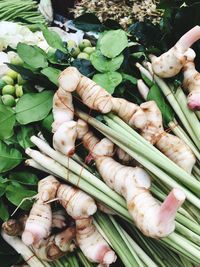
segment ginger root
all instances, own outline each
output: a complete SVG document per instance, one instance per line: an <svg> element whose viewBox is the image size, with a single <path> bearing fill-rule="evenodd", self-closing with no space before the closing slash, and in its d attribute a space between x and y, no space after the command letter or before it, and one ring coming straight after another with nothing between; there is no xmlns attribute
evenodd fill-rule
<svg viewBox="0 0 200 267"><path fill-rule="evenodd" d="M190 61L189 61L184 65L183 70L184 79L183 82L183 87L187 90L189 91L188 100L188 107L192 110L200 110L200 74L195 68L194 62Z"/></svg>
<svg viewBox="0 0 200 267"><path fill-rule="evenodd" d="M153 56L151 56L152 66L154 73L160 77L165 78L173 77L174 76L178 74L184 65L188 60L190 61L194 60L195 56L196 56L194 51L189 47L191 47L193 43L200 39L200 26L196 26L182 36L175 45L171 49L160 56L159 57Z"/></svg>

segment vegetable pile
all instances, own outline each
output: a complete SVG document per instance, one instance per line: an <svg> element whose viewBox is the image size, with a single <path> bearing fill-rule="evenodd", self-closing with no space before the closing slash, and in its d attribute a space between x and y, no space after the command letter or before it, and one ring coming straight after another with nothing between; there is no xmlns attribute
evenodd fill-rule
<svg viewBox="0 0 200 267"><path fill-rule="evenodd" d="M68 32L56 27L49 28L44 25L38 25L35 34L25 27L8 21L7 34L2 36L0 87L1 92L0 113L0 217L2 221L1 242L6 251L1 248L0 253L1 266L10 266L14 264L34 266L136 266L141 267L196 266L200 265L200 197L200 110L199 73L195 61L198 51L193 46L200 38L200 26L194 25L163 51L162 41L158 46L154 40L149 46L148 33L142 32L146 28L154 31L161 36L162 29L157 30L153 24L139 22L131 25L127 33L116 23L101 23L94 15L88 14L75 19L69 26ZM13 28L19 33L12 43ZM166 1L161 1L160 5L164 5ZM22 34L23 29L28 36Z"/></svg>

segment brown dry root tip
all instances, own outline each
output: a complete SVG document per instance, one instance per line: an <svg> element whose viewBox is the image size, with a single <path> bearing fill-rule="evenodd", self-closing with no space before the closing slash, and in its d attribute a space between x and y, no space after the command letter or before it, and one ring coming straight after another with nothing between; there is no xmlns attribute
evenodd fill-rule
<svg viewBox="0 0 200 267"><path fill-rule="evenodd" d="M123 162L121 163L126 164L131 163L134 159L128 154L123 150L121 148L117 148L116 151L117 158L118 158L120 162Z"/></svg>
<svg viewBox="0 0 200 267"><path fill-rule="evenodd" d="M96 163L96 166L100 174L107 185L125 198L127 203L128 210L136 225L145 235L156 238L167 236L174 230L175 224L175 215L177 210L184 201L185 197L181 190L178 190L179 194L173 198L175 202L171 201L172 192L164 203L168 203L168 205L160 205L158 201L150 194L151 178L147 172L141 168L125 166L115 161L110 155L111 153L110 148L112 143L107 139L105 138L96 144L92 152ZM168 212L168 218L164 218L163 214Z"/></svg>
<svg viewBox="0 0 200 267"><path fill-rule="evenodd" d="M60 201L61 205L65 208L67 212L71 217L75 219L78 218L84 218L92 215L96 212L97 208L97 207L93 199L85 193L77 188L65 184L61 184L61 185L58 190L57 195Z"/></svg>
<svg viewBox="0 0 200 267"><path fill-rule="evenodd" d="M113 106L112 111L114 112L127 123L132 127L138 128L139 129L143 128L146 123L146 117L140 106L137 105L124 99L118 98L113 98L112 100Z"/></svg>
<svg viewBox="0 0 200 267"><path fill-rule="evenodd" d="M155 144L158 149L169 158L174 162L181 167L186 171L189 173L191 173L193 167L196 161L196 159L190 148L179 138L171 134L170 134L163 132Z"/></svg>
<svg viewBox="0 0 200 267"><path fill-rule="evenodd" d="M54 95L53 100L53 111L52 109L54 121L52 125L52 132L55 133L62 124L62 123L70 121L72 121L74 116L74 109L72 99L72 94L63 90L64 89L59 88Z"/></svg>
<svg viewBox="0 0 200 267"><path fill-rule="evenodd" d="M154 56L150 56L152 63L152 67L155 74L163 78L167 78L172 77L179 73L183 66L186 62L188 60L193 61L196 55L195 52L191 49L189 48L191 47L193 43L200 39L200 26L196 26L183 35L175 45L175 46L170 49L170 50L158 57Z"/></svg>
<svg viewBox="0 0 200 267"><path fill-rule="evenodd" d="M70 121L68 122L64 122L58 129L54 134L53 139L53 147L58 151L65 155L70 156L71 156L74 154L75 150L75 143L77 136L77 123L74 121Z"/></svg>
<svg viewBox="0 0 200 267"><path fill-rule="evenodd" d="M97 208L101 211L106 214L115 215L116 213L111 209L106 206L105 205L98 202L97 204Z"/></svg>
<svg viewBox="0 0 200 267"><path fill-rule="evenodd" d="M50 236L48 239L42 241L39 247L32 246L35 254L40 260L49 261L53 261L63 256L67 252L71 252L75 249L75 245L73 241L75 239L76 233L75 227L68 227L67 229L58 234Z"/></svg>
<svg viewBox="0 0 200 267"><path fill-rule="evenodd" d="M2 228L5 233L10 236L21 236L21 235L24 230L26 221L28 217L27 215L23 215L18 219L10 219L2 224Z"/></svg>
<svg viewBox="0 0 200 267"><path fill-rule="evenodd" d="M77 69L78 68L72 67L68 67L60 74L59 79L59 84L61 88L67 92L71 92L75 91L81 78L81 74L80 73Z"/></svg>
<svg viewBox="0 0 200 267"><path fill-rule="evenodd" d="M51 208L49 204L44 204L39 201L38 201L34 203L29 215L29 216L26 222L25 229L22 235L22 240L27 246L39 243L42 239L46 238L49 236L52 223L52 215Z"/></svg>
<svg viewBox="0 0 200 267"><path fill-rule="evenodd" d="M65 228L68 224L67 219L68 221L68 215L65 210L57 210L59 211L54 211L52 214L52 228L56 228L60 229Z"/></svg>
<svg viewBox="0 0 200 267"><path fill-rule="evenodd" d="M143 98L145 100L147 100L148 92L149 94L149 89L147 85L143 82L144 81L140 79L138 80L137 81L137 87L140 94Z"/></svg>
<svg viewBox="0 0 200 267"><path fill-rule="evenodd" d="M60 185L60 183L54 176L50 175L46 177L39 181L38 186L38 198L39 198L41 202L46 202L55 198L58 188Z"/></svg>
<svg viewBox="0 0 200 267"><path fill-rule="evenodd" d="M200 110L200 73L195 69L195 65L194 62L189 61L184 65L183 72L184 76L183 85L185 89L189 91L188 100L188 107L192 110Z"/></svg>
<svg viewBox="0 0 200 267"><path fill-rule="evenodd" d="M109 113L112 109L112 96L103 88L90 79L84 76L82 76L78 85L76 89L76 91L81 98L84 104L88 106L90 108L98 111L102 113Z"/></svg>
<svg viewBox="0 0 200 267"><path fill-rule="evenodd" d="M76 220L76 239L79 246L83 253L87 258L88 260L92 262L96 262L104 264L111 264L115 262L117 258L114 251L112 250L111 249L107 243L100 234L93 223L93 221L91 217L88 218L79 220Z"/></svg>

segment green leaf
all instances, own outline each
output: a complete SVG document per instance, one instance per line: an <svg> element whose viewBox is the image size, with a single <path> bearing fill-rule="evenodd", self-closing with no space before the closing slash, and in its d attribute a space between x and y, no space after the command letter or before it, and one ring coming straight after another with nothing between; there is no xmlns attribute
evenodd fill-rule
<svg viewBox="0 0 200 267"><path fill-rule="evenodd" d="M116 72L106 72L108 73L101 74L97 74L93 76L93 81L94 81L105 89L111 94L113 94L116 87L121 83L122 79L122 75L120 73Z"/></svg>
<svg viewBox="0 0 200 267"><path fill-rule="evenodd" d="M7 184L6 186L6 183L1 183L0 181L0 196L1 198L4 194L6 189Z"/></svg>
<svg viewBox="0 0 200 267"><path fill-rule="evenodd" d="M157 104L162 114L165 126L166 124L167 126L169 122L173 120L174 116L174 114L171 108L167 102L166 101L164 96L158 86L154 84L150 89L149 94L148 92L147 100L154 100Z"/></svg>
<svg viewBox="0 0 200 267"><path fill-rule="evenodd" d="M22 159L23 161L22 155L17 149L13 148L11 148L5 144L1 141L0 142L0 173L2 173L12 169L21 163Z"/></svg>
<svg viewBox="0 0 200 267"><path fill-rule="evenodd" d="M21 126L21 127L17 134L17 139L21 147L23 147L25 150L27 147L31 147L34 146L32 142L30 141L30 137L35 134L35 131L33 127L31 126Z"/></svg>
<svg viewBox="0 0 200 267"><path fill-rule="evenodd" d="M31 46L23 43L19 43L17 46L17 52L21 59L28 65L35 69L42 68L44 68L48 66L47 58L46 57L39 49L34 46Z"/></svg>
<svg viewBox="0 0 200 267"><path fill-rule="evenodd" d="M44 75L52 82L56 85L58 85L58 78L61 72L60 70L52 67L48 67L42 70L41 71L42 74Z"/></svg>
<svg viewBox="0 0 200 267"><path fill-rule="evenodd" d="M123 80L128 80L129 81L134 85L138 84L137 83L137 79L130 75L123 73L122 72L122 76Z"/></svg>
<svg viewBox="0 0 200 267"><path fill-rule="evenodd" d="M16 111L16 117L17 121L21 124L27 124L31 122L39 121L45 118L48 114L52 108L53 91L43 91L45 92L37 93L32 93L26 94L21 97L17 103L15 111Z"/></svg>
<svg viewBox="0 0 200 267"><path fill-rule="evenodd" d="M9 216L9 213L7 209L4 204L2 199L0 199L0 218L4 221L8 220Z"/></svg>
<svg viewBox="0 0 200 267"><path fill-rule="evenodd" d="M100 72L103 72L114 71L118 70L123 62L124 58L125 57L121 54L118 56L112 59L110 59L104 56L101 52L101 51L98 50L91 54L90 59L92 64L95 68L97 70Z"/></svg>
<svg viewBox="0 0 200 267"><path fill-rule="evenodd" d="M27 171L22 171L24 172L20 171L22 172L13 172L9 175L9 179L15 181L16 181L22 184L31 185L37 185L38 181L38 179L36 175Z"/></svg>
<svg viewBox="0 0 200 267"><path fill-rule="evenodd" d="M73 20L73 22L77 28L82 30L86 32L89 31L93 31L98 32L104 29L106 29L105 28L100 21L94 14L90 13L86 13Z"/></svg>
<svg viewBox="0 0 200 267"><path fill-rule="evenodd" d="M38 193L35 191L29 190L25 187L21 185L17 182L12 181L7 187L6 190L6 196L7 198L13 205L18 206L24 198L28 198L32 197ZM26 200L20 207L21 209L28 210L31 208L32 204L30 200Z"/></svg>
<svg viewBox="0 0 200 267"><path fill-rule="evenodd" d="M84 76L91 77L95 72L95 70L92 65L90 61L90 60L81 59L77 58L78 59L73 60L72 65L73 66L77 68L81 74L86 75Z"/></svg>
<svg viewBox="0 0 200 267"><path fill-rule="evenodd" d="M65 53L68 53L67 49L66 49L64 44L60 36L55 31L51 30L50 30L47 28L43 26L41 26L44 37L49 45L50 47L58 49Z"/></svg>
<svg viewBox="0 0 200 267"><path fill-rule="evenodd" d="M109 58L113 58L119 55L128 45L128 40L126 32L120 29L118 30L112 30L105 33L102 37L99 44L100 49L103 55Z"/></svg>
<svg viewBox="0 0 200 267"><path fill-rule="evenodd" d="M3 140L8 138L12 136L13 134L13 130L15 123L15 113L13 109L4 105L0 104L0 139Z"/></svg>
<svg viewBox="0 0 200 267"><path fill-rule="evenodd" d="M42 122L41 124L43 128L44 128L49 132L53 131L52 130L52 127L51 126L54 120L53 115L51 112Z"/></svg>

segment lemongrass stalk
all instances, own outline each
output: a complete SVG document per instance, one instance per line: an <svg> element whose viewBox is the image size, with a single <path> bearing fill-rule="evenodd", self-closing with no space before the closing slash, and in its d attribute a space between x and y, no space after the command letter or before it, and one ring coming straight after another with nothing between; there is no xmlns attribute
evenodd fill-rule
<svg viewBox="0 0 200 267"><path fill-rule="evenodd" d="M67 169L57 162L51 158L43 154L38 151L28 148L27 150L26 148L26 153L39 164L43 163L42 164L43 167L56 175L65 181L70 183L78 187L96 199L102 202L106 205L112 208L118 214L126 220L130 222L132 222L131 216L129 215L128 211L117 203L111 198L105 194L102 194L102 191L101 191L94 186L90 184L83 179Z"/></svg>
<svg viewBox="0 0 200 267"><path fill-rule="evenodd" d="M195 111L196 115L200 121L200 111L196 111L196 113Z"/></svg>
<svg viewBox="0 0 200 267"><path fill-rule="evenodd" d="M29 247L28 247L22 242L20 238L12 236L7 235L7 234L2 231L1 234L4 240L20 254L22 254L21 255L26 263L31 267L44 267L44 266L41 262L34 254Z"/></svg>
<svg viewBox="0 0 200 267"><path fill-rule="evenodd" d="M76 256L74 254L70 254L67 256L67 260L69 264L69 266L75 267L79 267L79 266Z"/></svg>
<svg viewBox="0 0 200 267"><path fill-rule="evenodd" d="M110 220L114 226L118 233L121 237L127 246L132 255L133 256L140 267L145 267L145 265L141 260L129 242L127 238L122 231L122 228L120 227L112 216L108 216Z"/></svg>
<svg viewBox="0 0 200 267"><path fill-rule="evenodd" d="M89 261L88 260L79 248L76 252L76 253L78 256L80 261L84 267L94 267L95 265L96 264L92 263Z"/></svg>
<svg viewBox="0 0 200 267"><path fill-rule="evenodd" d="M188 145L195 155L198 160L200 160L200 154L196 147L184 131L180 126L180 125L177 124L175 120L173 121L172 121L168 124L173 133L181 139Z"/></svg>
<svg viewBox="0 0 200 267"><path fill-rule="evenodd" d="M184 114L195 134L199 141L200 143L200 123L194 112L188 109L187 100L185 95L180 87L176 89L175 98L176 96L177 101L179 104Z"/></svg>
<svg viewBox="0 0 200 267"><path fill-rule="evenodd" d="M150 161L163 169L173 176L182 183L188 186L187 187L193 191L198 195L200 195L198 191L200 187L200 183L196 181L196 179L189 174L187 172L177 165L149 143L131 128L130 128L133 133L132 135L123 128L117 123L108 117L104 115L104 119L109 127L113 129L109 129L108 127L92 118L91 117L87 118L91 124L94 124L94 127L98 127L108 134L116 139L120 140L120 142L132 149L143 156L149 159ZM127 143L124 136L127 136L129 142ZM116 130L114 132L110 130Z"/></svg>
<svg viewBox="0 0 200 267"><path fill-rule="evenodd" d="M181 188L185 193L189 201L199 208L200 206L200 199L187 189L180 184L179 184L174 180L167 174L152 163L156 158L156 163L164 168L169 170L169 173L172 173L182 181L180 182L184 182L193 187L193 190L199 194L198 189L200 183L197 182L195 178L194 178L179 167L174 163L169 160L170 164L167 163L167 159L165 162L162 157L157 157L160 153L153 153L151 149L146 149L146 146L133 137L128 139L130 143L127 143L127 139L124 135L120 133L120 127L118 127L118 131L115 131L109 127L86 114L82 112L78 112L79 117L86 121L97 129L113 142L120 147L131 156L134 158L146 168L149 170L171 187L173 188L176 187ZM113 124L113 121L106 117L107 123ZM179 174L185 174L184 178ZM189 176L190 181L187 180ZM198 184L197 188L194 186ZM179 173L176 173L177 170Z"/></svg>
<svg viewBox="0 0 200 267"><path fill-rule="evenodd" d="M162 91L164 95L165 95L171 106L172 107L182 123L190 136L197 147L200 149L200 146L199 139L197 138L184 114L175 97L166 83L161 79L158 76L154 75L154 78L159 87Z"/></svg>
<svg viewBox="0 0 200 267"><path fill-rule="evenodd" d="M120 228L120 229L126 238L129 243L136 252L139 257L146 265L146 266L157 267L159 266L147 255L149 254L146 254L144 250L132 239L123 228L119 226Z"/></svg>
<svg viewBox="0 0 200 267"><path fill-rule="evenodd" d="M123 207L126 208L126 204L125 201L121 196L111 189L103 182L90 172L71 158L70 158L51 148L48 144L48 143L41 139L33 135L30 139L32 143L34 143L40 150L43 153L49 156L53 159L55 160L63 166L70 170L76 174L82 177L83 179L97 188L105 194L112 198Z"/></svg>
<svg viewBox="0 0 200 267"><path fill-rule="evenodd" d="M140 267L130 251L129 250L126 243L124 241L121 237L116 229L112 223L107 216L97 212L94 216L95 223L99 225L102 230L109 240L112 247L118 255L122 261L124 265L124 266L129 267L135 266L136 267Z"/></svg>
<svg viewBox="0 0 200 267"><path fill-rule="evenodd" d="M185 257L180 256L181 261L183 265L181 266L184 267L194 267L194 266L191 262L184 258Z"/></svg>

